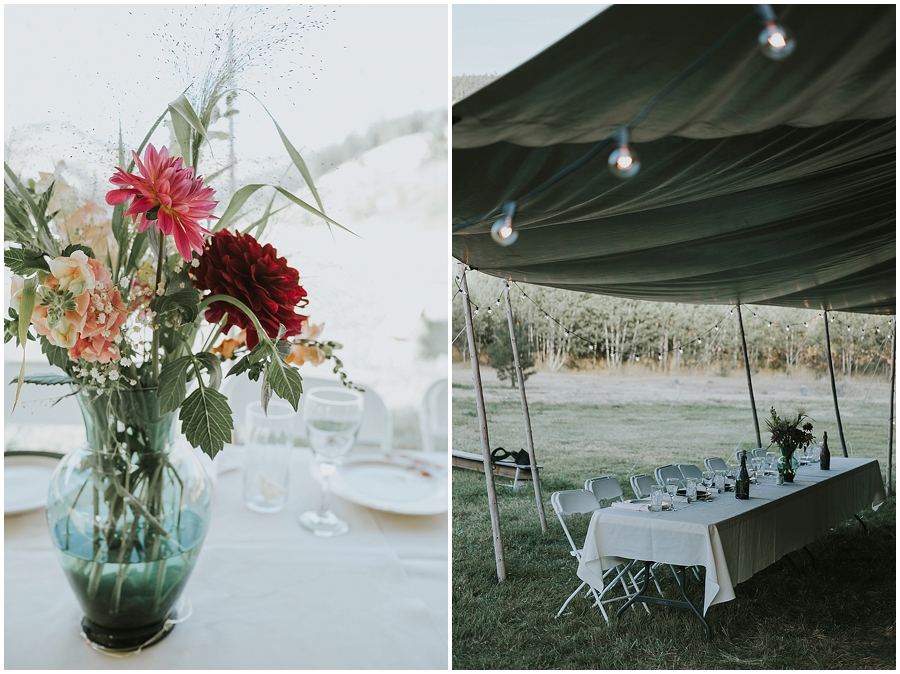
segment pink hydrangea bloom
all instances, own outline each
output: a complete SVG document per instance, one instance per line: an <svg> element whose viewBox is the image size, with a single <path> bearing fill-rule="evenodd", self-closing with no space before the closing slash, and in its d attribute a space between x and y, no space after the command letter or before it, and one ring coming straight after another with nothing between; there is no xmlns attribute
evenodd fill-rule
<svg viewBox="0 0 900 674"><path fill-rule="evenodd" d="M159 231L166 235L172 235L179 253L186 260L192 260L192 250L202 255L204 246L203 236L211 233L198 223L200 219L215 218L211 214L218 202L212 200L214 189L203 186L202 177L195 178L193 168L184 168L182 158L171 158L165 145L158 151L149 143L142 162L136 153L132 153L140 175L127 173L119 167L110 182L120 188L107 192L106 199L108 204L115 205L135 199L125 213L136 219L140 215L139 232L145 232L154 222ZM158 207L155 220L147 219L148 211Z"/></svg>

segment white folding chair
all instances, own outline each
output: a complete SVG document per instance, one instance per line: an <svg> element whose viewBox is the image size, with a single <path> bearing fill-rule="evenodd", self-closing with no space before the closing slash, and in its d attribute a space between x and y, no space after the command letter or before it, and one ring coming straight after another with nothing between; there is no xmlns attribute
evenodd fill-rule
<svg viewBox="0 0 900 674"><path fill-rule="evenodd" d="M423 450L428 451L446 451L448 440L448 378L443 378L434 381L425 392L419 411L419 424Z"/></svg>
<svg viewBox="0 0 900 674"><path fill-rule="evenodd" d="M621 487L616 479L610 476L603 476L586 480L584 487L586 491L591 491L599 502L612 500L625 501Z"/></svg>
<svg viewBox="0 0 900 674"><path fill-rule="evenodd" d="M630 483L637 499L649 497L652 486L658 484L653 477L647 474L640 474L630 477Z"/></svg>
<svg viewBox="0 0 900 674"><path fill-rule="evenodd" d="M622 489L618 481L613 476L603 476L586 480L585 489L593 493L602 506L603 501L625 501ZM635 478L646 478L647 486L645 493L649 495L650 485L654 484L653 478L648 475L631 477L631 484L638 498L642 498L635 486ZM634 585L637 589L639 580L645 569L641 568L635 575L630 569L626 572ZM655 568L654 564L651 568L651 577L659 593L663 594L655 574Z"/></svg>
<svg viewBox="0 0 900 674"><path fill-rule="evenodd" d="M717 471L727 471L728 469L727 463L720 457L712 457L704 459L704 464L708 472L714 473Z"/></svg>
<svg viewBox="0 0 900 674"><path fill-rule="evenodd" d="M684 479L691 477L701 481L703 477L702 472L695 464L677 463L676 465L680 471Z"/></svg>
<svg viewBox="0 0 900 674"><path fill-rule="evenodd" d="M678 479L679 481L683 480L683 476L679 468L675 464L670 464L665 466L657 467L654 472L657 483L664 487L666 486L667 480L671 478Z"/></svg>
<svg viewBox="0 0 900 674"><path fill-rule="evenodd" d="M555 492L551 495L551 502L571 547L571 555L580 561L582 551L575 543L566 525L564 518L572 515L592 513L600 508L600 504L592 491L583 489ZM634 592L630 592L623 577L630 567L630 563L625 565L619 565L605 571L603 577L605 584L603 590L599 592L585 582L581 583L567 599L557 614L558 619L572 599L587 585L589 594L593 595L595 604L608 624L609 618L603 605L615 601L626 600L632 596ZM616 586L618 582L624 590L623 596L618 596L605 599L602 598ZM609 577L615 575L611 582L606 582ZM635 583L635 592L638 588Z"/></svg>

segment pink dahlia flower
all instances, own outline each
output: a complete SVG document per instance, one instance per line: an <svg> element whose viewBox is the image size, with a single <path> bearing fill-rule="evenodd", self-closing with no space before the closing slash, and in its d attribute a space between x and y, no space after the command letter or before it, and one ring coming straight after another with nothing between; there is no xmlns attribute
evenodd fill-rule
<svg viewBox="0 0 900 674"><path fill-rule="evenodd" d="M214 189L203 186L202 177L195 178L193 168L184 168L182 158L172 158L164 145L159 152L149 143L142 162L136 153L132 153L140 175L127 173L119 167L110 182L120 188L108 192L105 199L109 205L117 205L134 199L124 215L141 216L138 232L144 232L155 222L158 230L164 234L173 236L177 250L185 260L192 260L192 250L202 255L204 244L203 236L211 233L198 223L200 219L215 218L211 214L218 202L212 200Z"/></svg>

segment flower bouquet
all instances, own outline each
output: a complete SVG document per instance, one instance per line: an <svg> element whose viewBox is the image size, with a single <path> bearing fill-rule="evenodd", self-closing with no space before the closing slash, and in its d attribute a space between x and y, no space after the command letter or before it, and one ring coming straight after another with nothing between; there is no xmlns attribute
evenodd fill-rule
<svg viewBox="0 0 900 674"><path fill-rule="evenodd" d="M261 384L261 403L265 409L273 393L297 409L303 385L295 364L332 359L343 381L342 363L333 354L340 344L317 341L318 332L299 311L308 302L298 274L271 245L258 242L272 209L243 231L230 231L249 196L267 185L250 185L236 191L224 212L217 218L215 192L195 171L217 96L209 96L198 113L183 94L163 113L127 164L121 138L118 161L105 202L113 207L111 218L97 226L105 211L93 204L90 241L85 228L66 227L54 203L54 182L41 192L5 166L5 263L14 275L5 338L24 346L16 399L23 383L71 385L82 410L89 442L63 458L51 483L47 513L52 538L68 578L86 614L82 624L85 636L100 647L115 650L135 650L163 637L173 625L173 607L187 581L206 531L210 510L210 485L196 455L173 438L176 414L186 440L212 458L231 440L234 414L220 388L223 359L235 360L227 376L244 373ZM305 163L276 123L285 148L317 201L317 209L279 186L270 186L289 201L340 227L325 214ZM25 376L24 343L37 340L49 362L63 370L59 375ZM167 114L177 139L171 149L150 144L150 136Z"/></svg>
<svg viewBox="0 0 900 674"><path fill-rule="evenodd" d="M810 421L803 422L809 419L808 415L802 410L798 410L796 417L779 417L774 407L771 407L770 416L766 421L767 430L771 433L771 443L778 444L782 455L778 461L778 470L784 477L785 481L792 483L799 463L793 456L795 449L805 449L816 440L812 434L813 426Z"/></svg>

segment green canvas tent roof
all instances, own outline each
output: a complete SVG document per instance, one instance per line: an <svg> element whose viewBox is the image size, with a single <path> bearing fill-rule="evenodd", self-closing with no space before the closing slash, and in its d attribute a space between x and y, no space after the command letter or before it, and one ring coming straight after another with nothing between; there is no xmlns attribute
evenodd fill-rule
<svg viewBox="0 0 900 674"><path fill-rule="evenodd" d="M655 94L753 11L749 6L631 6L612 6L529 61L453 106L453 255L478 271L515 280L581 291L650 300L722 304L737 302L895 314L895 20L895 6L836 5L774 6L779 22L793 32L798 46L788 59L778 62L764 58L756 43L760 22L747 20L713 58L664 98L631 133L632 146L641 156L642 168L636 177L620 182L605 166L612 145L535 197L519 202L515 225L520 238L507 248L493 242L489 229L498 216L485 216L508 200L518 200L587 153L617 127L628 124Z"/></svg>

